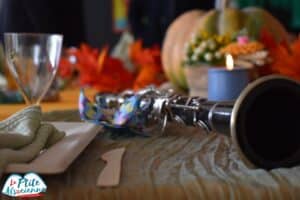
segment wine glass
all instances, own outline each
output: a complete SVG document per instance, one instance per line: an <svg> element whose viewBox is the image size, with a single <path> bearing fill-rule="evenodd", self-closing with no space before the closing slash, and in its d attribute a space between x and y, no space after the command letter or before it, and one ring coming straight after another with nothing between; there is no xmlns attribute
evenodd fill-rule
<svg viewBox="0 0 300 200"><path fill-rule="evenodd" d="M31 33L4 33L4 39L6 58L9 70L12 76L15 80L22 95L27 105L32 105L34 104L39 105L48 90L54 79L57 71L63 42L63 36L59 34Z"/></svg>

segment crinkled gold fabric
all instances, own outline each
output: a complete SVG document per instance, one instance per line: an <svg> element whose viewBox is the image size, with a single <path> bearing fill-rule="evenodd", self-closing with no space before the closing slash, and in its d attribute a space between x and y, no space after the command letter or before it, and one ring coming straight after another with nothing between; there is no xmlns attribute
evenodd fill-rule
<svg viewBox="0 0 300 200"><path fill-rule="evenodd" d="M167 130L167 134L159 137L143 138L142 137L110 139L107 133L100 133L64 174L42 176L48 186L48 190L44 197L38 199L69 200L142 199L240 199L244 200L263 199L300 199L300 166L289 169L277 169L270 171L259 169L250 169L244 165L229 138L214 133L207 135L199 130L171 125ZM109 150L123 146L127 147L123 162L120 186L112 188L102 188L95 186L98 175L106 164L100 159L100 155ZM7 199L5 196L0 199Z"/></svg>

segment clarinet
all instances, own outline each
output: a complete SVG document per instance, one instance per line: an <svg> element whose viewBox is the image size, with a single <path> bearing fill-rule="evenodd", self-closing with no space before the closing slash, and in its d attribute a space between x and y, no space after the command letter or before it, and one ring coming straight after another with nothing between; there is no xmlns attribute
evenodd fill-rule
<svg viewBox="0 0 300 200"><path fill-rule="evenodd" d="M258 79L249 84L235 101L211 101L202 97L194 97L177 94L173 90L162 91L155 88L151 87L135 92L129 90L119 94L100 94L95 96L95 103L91 103L84 95L82 90L79 100L79 107L80 115L83 120L88 121L114 129L126 129L142 135L152 135L157 129L164 133L167 122L173 122L182 124L186 126L194 126L202 129L209 133L213 131L231 137L233 143L237 148L244 162L249 166L260 167L266 169L271 169L281 167L291 167L300 164L300 131L299 120L292 115L294 114L299 115L300 111L300 84L296 81L283 76L269 75Z"/></svg>

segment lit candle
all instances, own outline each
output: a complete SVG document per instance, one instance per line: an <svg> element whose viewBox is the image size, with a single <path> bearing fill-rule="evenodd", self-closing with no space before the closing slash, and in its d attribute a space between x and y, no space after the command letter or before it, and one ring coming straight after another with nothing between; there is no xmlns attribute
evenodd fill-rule
<svg viewBox="0 0 300 200"><path fill-rule="evenodd" d="M226 68L212 68L208 69L208 100L215 101L231 101L236 99L244 88L246 87L249 82L250 78L249 77L249 72L248 68L234 67L234 61L232 56L228 54L227 56L226 54Z"/></svg>

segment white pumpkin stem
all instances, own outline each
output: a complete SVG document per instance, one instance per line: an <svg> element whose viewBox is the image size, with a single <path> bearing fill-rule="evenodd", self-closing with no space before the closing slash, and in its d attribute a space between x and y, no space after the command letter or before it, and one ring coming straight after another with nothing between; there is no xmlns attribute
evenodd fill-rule
<svg viewBox="0 0 300 200"><path fill-rule="evenodd" d="M230 0L215 0L215 8L218 10L224 10L228 7L229 1Z"/></svg>

